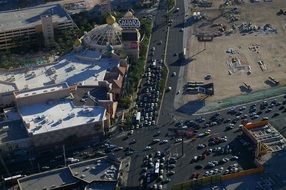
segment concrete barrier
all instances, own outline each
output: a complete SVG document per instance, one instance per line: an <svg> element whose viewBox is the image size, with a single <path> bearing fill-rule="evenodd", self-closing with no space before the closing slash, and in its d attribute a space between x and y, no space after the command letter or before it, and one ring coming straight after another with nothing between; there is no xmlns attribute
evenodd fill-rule
<svg viewBox="0 0 286 190"><path fill-rule="evenodd" d="M233 173L225 175L220 175L204 177L198 179L185 181L185 182L174 184L171 189L174 190L187 190L189 189L201 187L213 184L217 184L222 182L223 181L224 181L236 178L243 177L249 175L258 173L262 173L264 170L265 169L261 166L259 166L259 167L251 169L245 170L235 173Z"/></svg>

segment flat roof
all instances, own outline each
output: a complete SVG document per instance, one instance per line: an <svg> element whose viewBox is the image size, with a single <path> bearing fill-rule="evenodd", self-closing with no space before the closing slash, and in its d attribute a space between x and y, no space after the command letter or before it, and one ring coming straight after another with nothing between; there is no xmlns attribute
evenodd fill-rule
<svg viewBox="0 0 286 190"><path fill-rule="evenodd" d="M286 144L286 139L273 127L269 124L267 124L267 125L250 129L248 129L253 136L254 136L256 140L261 142L267 146L272 152L276 152L284 149Z"/></svg>
<svg viewBox="0 0 286 190"><path fill-rule="evenodd" d="M98 86L99 87L95 87L90 91L90 95L99 100L109 100L109 98L107 94L108 94L108 89L106 87L102 87Z"/></svg>
<svg viewBox="0 0 286 190"><path fill-rule="evenodd" d="M64 186L72 185L80 181L84 181L89 184L85 188L89 187L93 189L97 189L93 187L95 187L108 190L116 185L118 173L120 162L111 159L105 156L106 157L97 158L73 164L67 165L69 166L44 172L32 175L18 179L18 183L21 190L36 190L51 189L64 188ZM83 173L86 176L82 176Z"/></svg>
<svg viewBox="0 0 286 190"><path fill-rule="evenodd" d="M72 52L67 55L62 57L59 61L52 65L44 66L43 67L29 68L13 71L0 71L0 81L8 81L13 84L13 83L17 86L18 90L32 89L44 86L48 86L54 84L58 84L62 83L67 82L68 85L80 84L88 86L97 86L99 81L103 81L107 71L119 65L119 59L104 57L98 60L94 60L90 61L81 59L78 58L76 53ZM7 92L8 88L0 88L0 93ZM11 87L10 90L14 90Z"/></svg>
<svg viewBox="0 0 286 190"><path fill-rule="evenodd" d="M26 130L24 125L23 124L19 119L18 121L14 121L2 123L0 125L0 144L4 143L8 143L8 142L17 140L24 139L28 138L28 134Z"/></svg>
<svg viewBox="0 0 286 190"><path fill-rule="evenodd" d="M73 176L82 180L88 183L90 183L96 181L102 181L100 182L107 181L117 181L119 167L119 163L113 162L112 162L106 157L101 157L103 158L98 158L81 162L69 165L69 167L71 171Z"/></svg>
<svg viewBox="0 0 286 190"><path fill-rule="evenodd" d="M20 189L21 190L42 190L46 188L47 189L53 189L70 185L77 183L79 180L75 178L72 176L68 167L64 167L64 168L57 169L32 175L19 179L18 182Z"/></svg>
<svg viewBox="0 0 286 190"><path fill-rule="evenodd" d="M17 90L17 86L13 83L5 81L0 81L0 86L1 92L11 92Z"/></svg>
<svg viewBox="0 0 286 190"><path fill-rule="evenodd" d="M35 134L39 134L71 127L73 127L89 123L94 123L105 119L105 108L101 107L90 107L84 106L78 107L73 104L72 100L66 99L60 99L62 100L48 101L50 102L41 103L19 107L19 112L22 116L22 117L26 124L30 125L28 131L35 135Z"/></svg>
<svg viewBox="0 0 286 190"><path fill-rule="evenodd" d="M47 15L51 15L53 20L53 22L60 22L58 23L64 22L71 19L70 18L69 16L66 12L59 4L46 4L44 5L26 8L0 12L0 32L18 29L23 28L33 27L37 25L41 25L41 17Z"/></svg>

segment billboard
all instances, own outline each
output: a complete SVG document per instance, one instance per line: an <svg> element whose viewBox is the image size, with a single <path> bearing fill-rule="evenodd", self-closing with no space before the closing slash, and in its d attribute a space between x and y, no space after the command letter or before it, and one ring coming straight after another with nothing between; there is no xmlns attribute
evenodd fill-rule
<svg viewBox="0 0 286 190"><path fill-rule="evenodd" d="M124 29L124 28L135 29L140 27L140 22L138 18L122 18L118 20L118 24Z"/></svg>
<svg viewBox="0 0 286 190"><path fill-rule="evenodd" d="M132 42L131 41L130 46L129 48L133 49L137 49L138 47L138 43L136 42Z"/></svg>

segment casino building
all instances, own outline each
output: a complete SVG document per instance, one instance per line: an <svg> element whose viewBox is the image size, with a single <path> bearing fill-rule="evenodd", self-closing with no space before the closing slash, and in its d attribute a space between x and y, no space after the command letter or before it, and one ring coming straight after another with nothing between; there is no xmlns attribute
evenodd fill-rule
<svg viewBox="0 0 286 190"><path fill-rule="evenodd" d="M139 52L140 34L138 30L140 26L140 22L138 18L134 17L134 15L129 11L120 19L117 24L115 17L111 15L107 16L106 22L107 24L95 26L91 31L85 33L81 40L82 40L81 48L85 48L102 52L106 51L107 46L112 49L113 53L122 56L127 55L131 59L136 61L139 57Z"/></svg>

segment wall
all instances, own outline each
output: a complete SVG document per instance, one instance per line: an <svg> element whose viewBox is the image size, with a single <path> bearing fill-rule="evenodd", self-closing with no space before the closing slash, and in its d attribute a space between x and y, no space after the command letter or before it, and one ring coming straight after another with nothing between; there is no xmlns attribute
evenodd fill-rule
<svg viewBox="0 0 286 190"><path fill-rule="evenodd" d="M44 103L50 100L57 100L63 98L64 98L70 95L70 90L69 88L65 88L67 89L56 90L52 92L42 93L37 94L25 97L16 97L17 106L19 107L27 105L35 104L40 103ZM30 91L29 93L31 93Z"/></svg>
<svg viewBox="0 0 286 190"><path fill-rule="evenodd" d="M103 121L99 121L101 122L87 124L83 125L66 128L67 129L57 130L40 134L32 135L32 141L34 145L34 146L38 147L40 146L44 146L61 142L67 139L68 137L75 136L78 138L86 136L103 134Z"/></svg>

